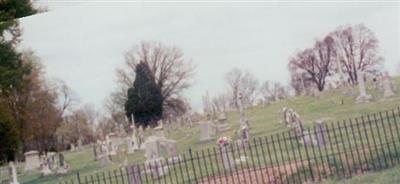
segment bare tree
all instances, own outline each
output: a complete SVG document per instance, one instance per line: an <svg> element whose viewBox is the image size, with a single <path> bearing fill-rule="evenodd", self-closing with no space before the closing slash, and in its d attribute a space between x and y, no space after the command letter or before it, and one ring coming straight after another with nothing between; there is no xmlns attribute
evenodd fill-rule
<svg viewBox="0 0 400 184"><path fill-rule="evenodd" d="M237 103L239 93L241 93L243 98L243 101L244 105L251 105L253 104L257 94L258 81L255 77L254 75L247 71L243 71L237 68L233 68L233 69L229 71L226 75L226 80L229 86L232 97L233 106L238 109L238 101Z"/></svg>
<svg viewBox="0 0 400 184"><path fill-rule="evenodd" d="M217 95L213 97L211 101L212 103L212 104L218 112L225 112L229 105L229 96L226 94L219 94L221 95Z"/></svg>
<svg viewBox="0 0 400 184"><path fill-rule="evenodd" d="M326 78L331 74L330 70L331 64L335 58L335 53L333 40L330 36L326 36L323 41L317 41L315 45L312 49L306 49L298 53L295 57L291 58L288 66L290 71L293 74L291 75L298 74L296 75L306 73L306 76L302 75L301 77L305 77L304 80L307 81L312 81L317 87L320 92L325 88Z"/></svg>
<svg viewBox="0 0 400 184"><path fill-rule="evenodd" d="M185 60L181 49L173 46L167 46L161 43L155 42L142 42L141 44L134 47L125 54L125 65L122 67L117 69L117 81L119 86L117 90L113 92L109 98L106 106L114 112L124 112L124 104L127 99L127 89L132 86L135 78L135 69L140 60L148 64L157 85L160 87L164 101L164 111L170 114L183 114L186 108L183 108L185 103L181 95L184 90L190 87L190 79L193 74L194 68L192 62Z"/></svg>
<svg viewBox="0 0 400 184"><path fill-rule="evenodd" d="M349 82L353 84L356 84L358 80L357 72L358 70L368 72L374 74L380 70L380 66L383 62L383 58L378 55L378 40L375 36L373 32L365 26L361 24L353 26L342 26L338 28L332 33L330 35L334 40L335 46L335 50L337 51L339 62L342 65L337 67L346 73L347 73Z"/></svg>
<svg viewBox="0 0 400 184"><path fill-rule="evenodd" d="M280 100L286 98L287 94L287 91L284 86L277 82L273 83L269 81L265 81L261 86L259 90L265 102L272 102Z"/></svg>

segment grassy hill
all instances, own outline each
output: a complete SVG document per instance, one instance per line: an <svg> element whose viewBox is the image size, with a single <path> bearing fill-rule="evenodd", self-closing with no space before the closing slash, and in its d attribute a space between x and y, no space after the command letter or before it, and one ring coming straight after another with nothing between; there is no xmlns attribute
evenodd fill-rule
<svg viewBox="0 0 400 184"><path fill-rule="evenodd" d="M312 125L315 120L321 119L328 123L347 119L351 117L356 117L364 114L397 108L400 104L400 77L396 77L395 82L398 89L396 96L387 100L381 100L383 93L374 88L372 84L368 85L367 92L373 95L375 100L371 102L363 104L356 104L355 99L358 94L358 88L353 89L349 88L332 90L322 93L317 97L304 96L294 97L279 101L264 107L253 107L246 110L246 115L251 121L250 135L253 137L265 136L288 130L284 125L279 123L280 119L278 111L284 107L290 107L299 113L306 126ZM36 184L40 183L47 184L54 183L62 179L70 179L75 177L77 172L83 175L119 168L118 157L114 157L115 163L105 168L100 168L100 163L93 160L92 148L88 148L79 152L65 152L66 159L71 167L69 174L60 179L55 176L40 178L38 173L27 174L19 176L20 183ZM199 144L199 130L196 126L192 128L174 126L169 128L167 132L168 137L178 141L178 153L187 153L190 147L194 151L206 148L210 148L215 146L215 141L207 143ZM223 135L230 136L235 138L235 131L239 129L239 114L235 112L229 112L228 118L231 130L214 137L214 140ZM144 152L139 152L129 155L129 164L142 163L145 159ZM358 181L369 181L368 177L379 178L380 173L373 173L362 176L358 176L349 181L352 183ZM382 173L386 176L392 176L395 171L399 172L399 168L396 168ZM342 91L352 91L353 95L344 95ZM327 183L335 183L335 180L331 180Z"/></svg>

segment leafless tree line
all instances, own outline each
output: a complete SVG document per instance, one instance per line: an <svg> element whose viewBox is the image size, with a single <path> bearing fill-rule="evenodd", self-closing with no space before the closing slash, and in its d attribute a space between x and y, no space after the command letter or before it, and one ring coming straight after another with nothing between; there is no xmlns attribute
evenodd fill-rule
<svg viewBox="0 0 400 184"><path fill-rule="evenodd" d="M300 93L300 91L310 87L314 87L321 91L323 91L329 78L333 78L342 83L348 83L353 85L357 84L358 80L357 71L361 71L373 74L377 74L381 70L381 66L383 59L378 52L378 40L372 31L362 24L352 26L348 25L338 27L337 29L330 33L322 39L315 42L314 46L300 51L290 58L288 66L291 76L291 85L296 90L296 94Z"/></svg>

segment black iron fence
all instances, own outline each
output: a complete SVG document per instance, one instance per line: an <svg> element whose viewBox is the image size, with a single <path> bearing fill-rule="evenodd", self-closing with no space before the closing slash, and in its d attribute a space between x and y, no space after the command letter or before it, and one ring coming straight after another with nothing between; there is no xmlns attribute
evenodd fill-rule
<svg viewBox="0 0 400 184"><path fill-rule="evenodd" d="M375 171L389 168L400 163L400 108L364 116L344 121L329 123L322 127L318 126L305 128L304 132L300 136L293 131L285 132L266 137L253 138L250 142L234 142L224 147L217 147L184 153L180 157L165 159L158 159L138 165L134 165L107 172L98 173L93 175L78 175L73 180L61 182L64 184L73 183L86 184L92 183L105 184L131 184L154 183L160 184L173 183L223 184L272 183L294 183L317 182L329 178L348 178L369 171Z"/></svg>

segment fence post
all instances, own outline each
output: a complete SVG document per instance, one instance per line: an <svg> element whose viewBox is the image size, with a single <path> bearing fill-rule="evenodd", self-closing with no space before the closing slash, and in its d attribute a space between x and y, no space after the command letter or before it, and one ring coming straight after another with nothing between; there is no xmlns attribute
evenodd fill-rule
<svg viewBox="0 0 400 184"><path fill-rule="evenodd" d="M197 178L196 172L193 160L194 160L192 150L193 149L189 148L189 159L191 163L194 175L194 182L196 182ZM190 179L190 177L188 172L189 181Z"/></svg>
<svg viewBox="0 0 400 184"><path fill-rule="evenodd" d="M78 173L77 171L77 178L78 184L81 184L80 175L79 171Z"/></svg>

